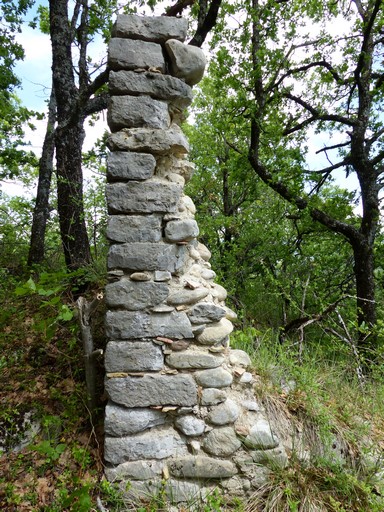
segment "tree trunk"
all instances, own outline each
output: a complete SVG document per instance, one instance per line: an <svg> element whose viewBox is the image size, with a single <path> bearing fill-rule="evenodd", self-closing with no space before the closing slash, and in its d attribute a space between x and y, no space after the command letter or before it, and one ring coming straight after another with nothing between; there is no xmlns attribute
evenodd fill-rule
<svg viewBox="0 0 384 512"><path fill-rule="evenodd" d="M46 227L50 212L49 201L55 143L56 102L54 90L52 87L49 103L47 127L42 150L42 155L39 162L39 168L38 185L35 206L33 216L30 243L27 266L37 265L43 262L45 254L45 241Z"/></svg>
<svg viewBox="0 0 384 512"><path fill-rule="evenodd" d="M83 204L82 146L84 138L83 122L79 122L78 124L59 131L56 142L58 210L61 236L66 264L68 269L75 270L90 263L91 259L89 241L86 228Z"/></svg>
<svg viewBox="0 0 384 512"><path fill-rule="evenodd" d="M74 74L72 56L72 42L73 36L68 17L68 0L50 0L50 32L52 45L53 65L52 63L53 82L57 103L57 118L58 124L55 144L56 144L58 208L61 235L67 269L75 270L89 263L91 259L89 243L86 227L83 208L82 148L84 137L84 119L79 110L79 91L76 85Z"/></svg>

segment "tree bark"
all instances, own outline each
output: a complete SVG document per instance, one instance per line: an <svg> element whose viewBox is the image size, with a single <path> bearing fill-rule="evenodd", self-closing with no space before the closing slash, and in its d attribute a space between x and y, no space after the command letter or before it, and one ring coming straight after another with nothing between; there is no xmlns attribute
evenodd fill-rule
<svg viewBox="0 0 384 512"><path fill-rule="evenodd" d="M48 109L48 121L39 166L38 185L35 205L33 215L30 243L27 266L37 265L43 262L45 255L45 238L47 222L49 217L50 209L49 202L51 183L53 168L53 161L55 145L56 100L54 90L52 87Z"/></svg>
<svg viewBox="0 0 384 512"><path fill-rule="evenodd" d="M54 88L57 102L57 114L58 124L56 138L56 148L58 208L61 235L66 264L69 270L75 270L91 262L90 249L83 208L82 148L84 137L84 131L83 127L84 119L78 111L79 91L76 85L73 71L71 26L68 17L68 0L50 0L50 32L52 45L53 63L52 67ZM81 77L83 82L83 73Z"/></svg>

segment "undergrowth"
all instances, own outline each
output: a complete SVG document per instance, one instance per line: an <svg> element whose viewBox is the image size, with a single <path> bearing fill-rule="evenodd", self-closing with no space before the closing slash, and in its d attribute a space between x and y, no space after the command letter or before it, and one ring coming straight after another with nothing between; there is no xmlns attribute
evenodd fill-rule
<svg viewBox="0 0 384 512"><path fill-rule="evenodd" d="M86 404L82 347L75 312L75 305L69 290L68 276L45 274L38 279L32 278L17 282L10 278L0 291L3 306L0 317L0 368L2 385L0 396L0 509L9 512L90 512L98 510L112 512L153 512L171 509L166 495L157 495L136 506L129 504L117 486L106 481L103 476L103 375L102 360L99 367L100 387L99 413L92 421ZM269 480L249 495L229 499L217 490L207 496L206 501L177 507L172 510L255 512L379 512L384 510L384 487L380 472L383 466L384 432L384 381L378 371L362 388L347 357L334 361L322 346L310 345L299 362L293 346L279 344L277 337L272 331L262 332L249 328L234 333L231 346L245 350L252 356L256 382L255 394L278 431L280 439L287 440L290 435L292 441L287 468L270 467ZM104 348L103 313L101 305L95 319L94 337L97 347ZM36 434L23 444L26 430L35 425ZM95 286L89 296L95 296L100 290Z"/></svg>

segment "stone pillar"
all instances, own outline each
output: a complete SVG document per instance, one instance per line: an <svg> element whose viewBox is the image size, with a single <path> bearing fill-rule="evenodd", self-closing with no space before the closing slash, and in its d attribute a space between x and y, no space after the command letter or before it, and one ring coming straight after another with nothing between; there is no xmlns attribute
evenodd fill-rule
<svg viewBox="0 0 384 512"><path fill-rule="evenodd" d="M209 262L210 251L197 240L199 232L194 216L196 206L183 192L184 183L192 176L193 166L188 160L188 143L179 126L183 116L181 111L191 103L193 87L203 76L205 57L200 49L183 44L188 23L182 18L123 16L117 18L109 48L110 84L111 99L107 116L110 129L106 194L109 214L107 235L111 243L108 258L109 283L106 287L106 333L108 340L105 357L106 389L109 398L105 420L105 445L106 475L108 480L131 484L128 493L133 499L153 495L162 488L174 502L188 501L219 485L233 493L249 491L260 473L249 468L260 449L275 453L279 443L262 415L252 390L253 376L246 370L251 361L245 352L229 349L229 336L235 315L224 303L227 294L224 288L214 282L215 274Z"/></svg>

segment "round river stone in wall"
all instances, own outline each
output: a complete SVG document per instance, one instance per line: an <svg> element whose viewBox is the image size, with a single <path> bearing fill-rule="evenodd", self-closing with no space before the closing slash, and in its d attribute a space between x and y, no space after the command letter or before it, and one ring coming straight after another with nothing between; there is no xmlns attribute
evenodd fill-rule
<svg viewBox="0 0 384 512"><path fill-rule="evenodd" d="M167 298L167 303L174 306L187 305L193 304L201 300L207 296L209 292L209 290L205 288L200 288L192 290L188 289L184 289L173 293Z"/></svg>
<svg viewBox="0 0 384 512"><path fill-rule="evenodd" d="M183 220L177 220L168 222L165 228L165 238L170 242L174 242L187 241L191 240L199 235L199 229L196 221L192 219L185 219Z"/></svg>
<svg viewBox="0 0 384 512"><path fill-rule="evenodd" d="M219 356L215 356L211 354L199 351L188 351L181 353L173 353L166 358L166 361L168 365L178 369L188 369L192 368L196 369L203 368L217 368L224 362L224 358Z"/></svg>
<svg viewBox="0 0 384 512"><path fill-rule="evenodd" d="M226 457L232 454L236 451L241 447L241 441L237 437L232 427L224 427L215 429L208 433L203 443L204 450L213 455L217 456Z"/></svg>
<svg viewBox="0 0 384 512"><path fill-rule="evenodd" d="M197 436L202 434L205 430L206 425L204 421L191 415L187 415L176 419L175 424L178 429L184 434L188 436Z"/></svg>
<svg viewBox="0 0 384 512"><path fill-rule="evenodd" d="M279 441L276 436L272 433L269 422L264 419L260 419L252 426L249 433L246 438L244 442L247 447L256 449L261 450L265 450L272 449L278 447Z"/></svg>
<svg viewBox="0 0 384 512"><path fill-rule="evenodd" d="M231 365L236 366L241 366L246 368L250 366L251 364L251 360L248 354L245 352L241 350L231 350L229 356L229 361Z"/></svg>
<svg viewBox="0 0 384 512"><path fill-rule="evenodd" d="M197 338L199 343L210 346L219 343L225 339L233 330L233 324L228 320L226 318L222 318L219 322L209 326Z"/></svg>
<svg viewBox="0 0 384 512"><path fill-rule="evenodd" d="M223 390L214 388L207 388L202 390L201 397L201 405L206 406L212 405L216 405L226 400L227 393Z"/></svg>
<svg viewBox="0 0 384 512"><path fill-rule="evenodd" d="M197 383L201 386L207 388L220 388L227 387L231 385L233 380L232 374L223 368L216 368L214 369L204 370L195 372L195 378Z"/></svg>
<svg viewBox="0 0 384 512"><path fill-rule="evenodd" d="M195 457L193 456L189 456L185 457L179 457L170 462L170 471L173 476L181 478L197 478L195 479L205 478L209 479L216 478L227 478L232 476L237 473L236 467L231 461L220 460L208 457L200 456Z"/></svg>
<svg viewBox="0 0 384 512"><path fill-rule="evenodd" d="M239 415L240 411L238 406L232 399L227 399L226 401L217 406L213 407L207 418L206 417L207 421L213 424L218 425L223 425L235 422Z"/></svg>

